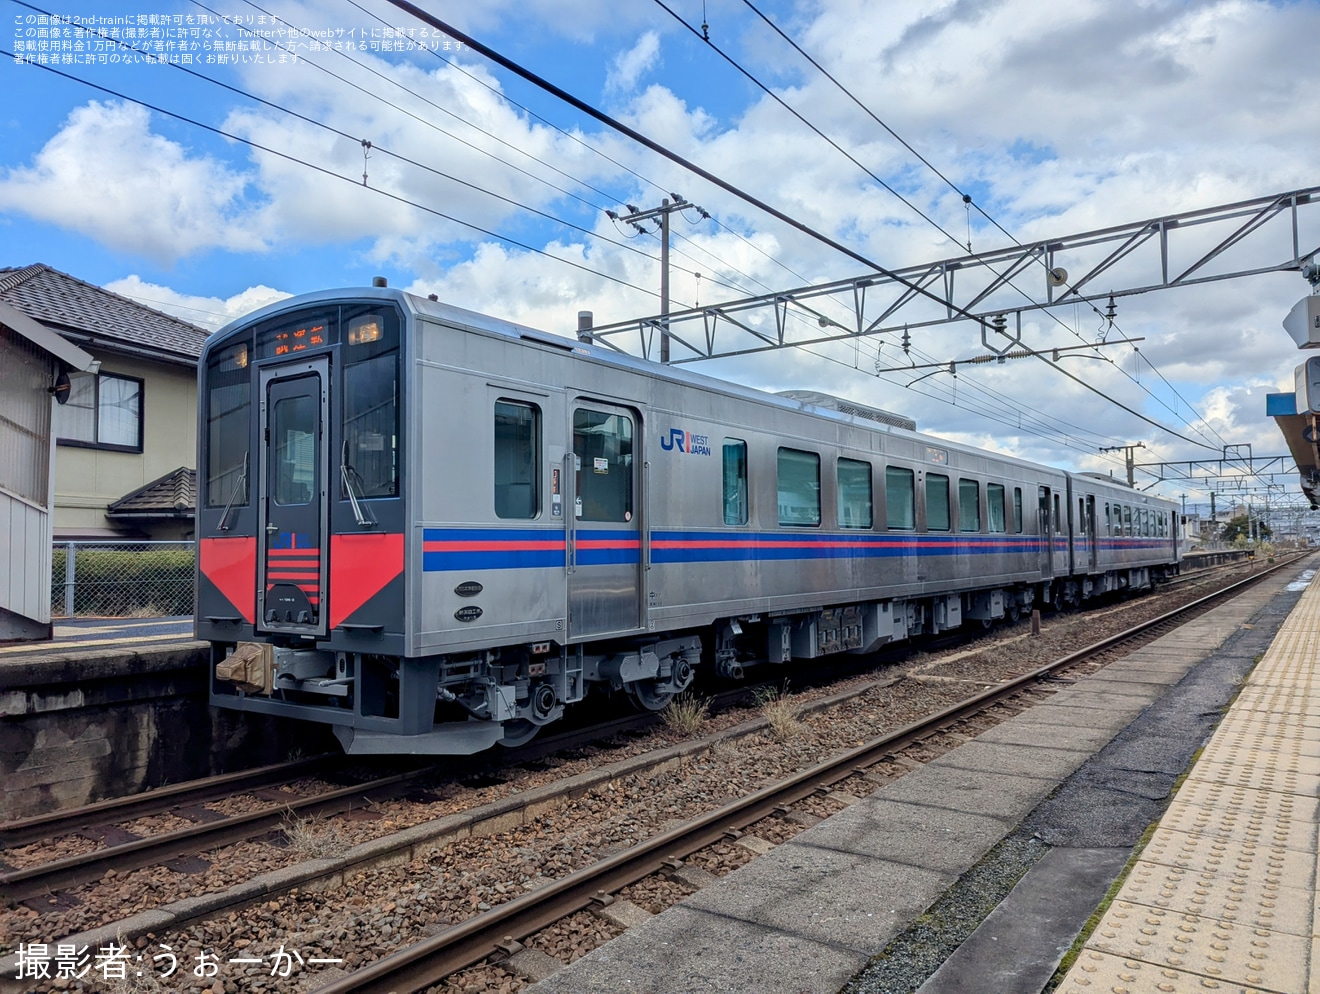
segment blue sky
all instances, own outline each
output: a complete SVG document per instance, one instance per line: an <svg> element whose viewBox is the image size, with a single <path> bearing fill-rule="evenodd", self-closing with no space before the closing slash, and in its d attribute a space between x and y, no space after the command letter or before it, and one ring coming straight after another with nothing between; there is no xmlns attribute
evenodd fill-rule
<svg viewBox="0 0 1320 994"><path fill-rule="evenodd" d="M204 0L66 0L60 6L0 0L0 47L46 60L75 79L0 59L0 243L5 266L41 262L211 327L285 294L369 283L372 278L569 335L582 308L604 323L656 312L658 243L610 222L604 209L651 208L670 190L706 208L715 219L675 216L675 308L860 274L861 266L638 146L480 57L423 37L430 29L381 0ZM1304 96L1320 25L1320 3L1178 2L1041 4L1036 0L923 2L683 0L668 6L692 26L708 21L711 41L875 174L871 176L804 127L654 0L489 0L483 3L426 0L420 5L551 81L793 217L889 268L961 255L970 220L956 193L789 47L756 14L770 18L899 135L1016 238L1058 236L1320 184L1315 155L1320 109ZM1308 287L1293 273L1122 299L1121 332L1147 341L1068 366L1106 394L1174 431L1159 429L1035 362L967 368L957 376L874 375L898 350L871 342L700 364L704 371L757 386L824 390L912 415L924 429L1056 464L1106 472L1122 465L1099 447L1144 440L1142 460L1206 458L1216 445L1250 443L1258 454L1283 450L1263 397L1288 385L1299 357L1278 323ZM120 40L192 56L193 77L176 66L126 61L116 46L51 24L39 10L118 29ZM1073 311L1030 324L1025 337L1036 348L1095 339L1096 316ZM978 354L977 331L957 325L919 336L919 352L934 362ZM1002 246L1008 239L974 214L970 234L977 251ZM541 255L445 219L444 214L545 252ZM261 52L234 20L268 34ZM312 33L291 44L289 27Z"/></svg>

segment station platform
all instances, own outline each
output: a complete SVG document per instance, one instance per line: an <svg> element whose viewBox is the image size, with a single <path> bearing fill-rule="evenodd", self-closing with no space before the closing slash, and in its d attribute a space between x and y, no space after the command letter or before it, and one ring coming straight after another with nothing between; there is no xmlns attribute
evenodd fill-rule
<svg viewBox="0 0 1320 994"><path fill-rule="evenodd" d="M1317 822L1320 776L1320 584L1310 584L1196 762L1078 958L1057 990L1064 994L1105 992L1264 991L1297 994L1320 991L1320 924L1317 920Z"/></svg>
<svg viewBox="0 0 1320 994"><path fill-rule="evenodd" d="M1154 822L1160 823L1059 989L1069 994L1226 991L1271 994L1320 994L1320 946L1315 919L1317 791L1320 786L1320 683L1311 673L1320 642L1320 584L1308 583L1316 558L1261 581L1254 588L866 797L527 989L542 994L593 992L878 992L1039 994ZM1013 875L1002 902L943 950L930 923L958 917L957 904L988 871ZM1180 787L1178 783L1202 745L1206 747Z"/></svg>

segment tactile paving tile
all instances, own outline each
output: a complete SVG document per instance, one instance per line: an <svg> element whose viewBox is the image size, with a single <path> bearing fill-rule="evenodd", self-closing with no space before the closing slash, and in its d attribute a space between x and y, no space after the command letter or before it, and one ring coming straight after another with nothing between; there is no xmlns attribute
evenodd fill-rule
<svg viewBox="0 0 1320 994"><path fill-rule="evenodd" d="M1239 787L1272 790L1315 797L1320 788L1320 774L1303 772L1293 769L1293 765L1301 766L1301 760L1290 760L1285 763L1272 763L1263 759L1257 762L1248 762L1245 749L1234 760L1218 761L1201 759L1188 778Z"/></svg>
<svg viewBox="0 0 1320 994"><path fill-rule="evenodd" d="M1223 785L1187 781L1162 818L1159 827L1175 831L1208 833L1261 843L1282 845L1296 850L1309 852L1320 801L1279 792L1229 788Z"/></svg>
<svg viewBox="0 0 1320 994"><path fill-rule="evenodd" d="M1056 990L1057 994L1182 994L1205 994L1209 991L1221 990L1233 994L1278 994L1277 990L1229 983L1175 969L1085 949L1063 982Z"/></svg>
<svg viewBox="0 0 1320 994"><path fill-rule="evenodd" d="M1221 921L1251 924L1310 938L1310 891L1289 884L1307 885L1315 854L1281 845L1212 835L1175 831L1161 827L1152 837L1124 887L1122 896L1136 903L1173 910L1182 910Z"/></svg>
<svg viewBox="0 0 1320 994"><path fill-rule="evenodd" d="M1316 920L1317 823L1320 819L1320 628L1320 583L1306 590L1182 785L1120 892L1058 990L1070 994L1101 991L1128 994L1222 991L1286 994L1320 994L1320 961L1310 976L1312 955L1320 955L1320 935Z"/></svg>
<svg viewBox="0 0 1320 994"><path fill-rule="evenodd" d="M1124 886L1123 894L1135 903L1166 910L1184 910L1205 915L1216 915L1223 921L1294 934L1303 939L1310 939L1310 913L1311 891L1303 887L1286 887L1287 876L1281 880L1235 872L1236 867L1219 872L1142 860L1134 866Z"/></svg>
<svg viewBox="0 0 1320 994"><path fill-rule="evenodd" d="M1305 990L1310 939L1277 931L1119 900L1114 903L1086 946L1091 950L1108 953L1128 960L1195 974L1228 985L1250 986L1286 992Z"/></svg>

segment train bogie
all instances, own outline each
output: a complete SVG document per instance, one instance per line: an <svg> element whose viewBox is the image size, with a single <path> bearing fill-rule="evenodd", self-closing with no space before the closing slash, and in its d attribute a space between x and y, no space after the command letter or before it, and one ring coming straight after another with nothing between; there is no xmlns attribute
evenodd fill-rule
<svg viewBox="0 0 1320 994"><path fill-rule="evenodd" d="M274 306L213 336L203 357L198 635L215 645L214 704L332 724L348 752L463 752L524 741L595 687L616 692L644 708L658 708L689 686L700 665L735 678L749 665L870 651L888 642L1018 616L1042 600L1064 603L1144 582L1177 564L1171 506L1113 484L926 437L854 404L849 414L680 372L384 289L314 295Z"/></svg>

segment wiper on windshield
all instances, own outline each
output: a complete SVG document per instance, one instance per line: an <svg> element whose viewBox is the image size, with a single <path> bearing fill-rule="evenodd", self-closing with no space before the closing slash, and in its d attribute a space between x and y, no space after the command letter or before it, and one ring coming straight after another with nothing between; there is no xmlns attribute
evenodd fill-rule
<svg viewBox="0 0 1320 994"><path fill-rule="evenodd" d="M240 493L246 491L246 487L248 475L248 467L249 453L245 451L242 468L230 498L225 506L217 530L230 530L227 521L230 511L234 507Z"/></svg>

